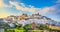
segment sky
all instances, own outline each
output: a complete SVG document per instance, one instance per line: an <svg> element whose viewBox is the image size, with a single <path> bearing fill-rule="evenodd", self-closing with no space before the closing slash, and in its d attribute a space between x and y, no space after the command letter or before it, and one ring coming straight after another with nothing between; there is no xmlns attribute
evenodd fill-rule
<svg viewBox="0 0 60 32"><path fill-rule="evenodd" d="M0 18L2 18L6 17L10 15L22 15L24 13L30 15L38 13L41 15L46 16L49 18L51 18L53 20L60 22L60 0L0 0Z"/></svg>

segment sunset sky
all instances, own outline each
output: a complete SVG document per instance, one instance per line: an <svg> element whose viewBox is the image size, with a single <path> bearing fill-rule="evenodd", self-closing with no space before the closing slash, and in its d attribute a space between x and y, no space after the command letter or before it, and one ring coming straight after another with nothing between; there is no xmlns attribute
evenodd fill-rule
<svg viewBox="0 0 60 32"><path fill-rule="evenodd" d="M40 15L47 16L49 18L54 19L52 20L59 21L60 23L60 0L0 0L0 18L2 18L6 17L10 15L20 15L24 13L30 15L37 13L42 14Z"/></svg>

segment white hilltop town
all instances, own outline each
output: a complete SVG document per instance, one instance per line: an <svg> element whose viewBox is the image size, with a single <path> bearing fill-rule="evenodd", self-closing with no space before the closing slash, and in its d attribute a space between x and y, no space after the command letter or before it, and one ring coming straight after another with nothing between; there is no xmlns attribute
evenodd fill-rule
<svg viewBox="0 0 60 32"><path fill-rule="evenodd" d="M26 15L28 14L23 14L20 16L16 16L12 15L2 19L0 19L0 23L2 24L5 23L3 24L7 23L11 26L9 27L14 27L14 23L21 24L22 24L23 27L24 25L33 23L33 22L38 25L39 24L46 24L53 25L57 25L59 23L51 19L46 17L46 16L39 15L39 13L36 14L32 14L31 16ZM3 21L2 22L2 20L3 20Z"/></svg>
<svg viewBox="0 0 60 32"><path fill-rule="evenodd" d="M14 24L12 23L22 24L22 26L27 25L25 24L30 24L34 22L36 24L49 24L54 25L52 24L56 25L58 22L55 21L50 19L51 18L47 18L46 16L39 15L39 13L35 14L33 14L30 16L26 15L28 14L23 14L20 16L16 16L12 15L5 18L4 17L4 22L7 23L12 27L14 27Z"/></svg>
<svg viewBox="0 0 60 32"><path fill-rule="evenodd" d="M36 26L41 24L52 25L52 26L47 26L54 29L59 29L60 30L59 28L60 28L60 22L55 21L45 16L40 15L38 12L37 14L33 14L29 16L29 15L26 14L23 14L19 16L14 16L14 15L11 15L4 18L0 18L0 25L3 25L4 27L6 26L4 26L5 24L8 24L9 27L13 28L16 27L16 23L17 25L22 25L24 27L26 24L32 24L33 29ZM4 32L5 30L4 29L0 29L0 32ZM7 27L7 26L6 27Z"/></svg>

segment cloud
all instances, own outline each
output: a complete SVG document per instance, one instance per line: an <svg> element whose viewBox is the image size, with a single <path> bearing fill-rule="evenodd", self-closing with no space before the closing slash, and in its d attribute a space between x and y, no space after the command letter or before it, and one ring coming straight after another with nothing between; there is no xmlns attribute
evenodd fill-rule
<svg viewBox="0 0 60 32"><path fill-rule="evenodd" d="M15 1L14 2L10 0L9 2L9 6L8 4L7 6L5 2L4 4L4 0L0 0L0 8L3 7L7 7L7 8L11 7L11 8L15 9L16 7L17 10L15 11L20 11L21 13L21 11L25 12L38 13L44 15L44 14L47 15L45 14L57 15L57 13L60 13L60 10L57 8L60 6L59 2L60 4L60 0L58 0L56 1L56 5L55 5L48 7L47 6L42 8L37 8L31 5L26 5L26 4ZM0 17L5 17L9 15L11 15L11 13L6 15L4 14L0 14ZM57 18L59 15L56 17ZM4 8L2 8L2 9L3 9ZM1 13L1 12L0 11L0 13ZM13 14L13 13L12 12L12 14ZM20 13L19 12L19 14L20 14ZM15 13L15 15L16 15L16 14ZM54 19L54 18L53 17L53 19ZM14 7L14 8L13 8L13 7Z"/></svg>
<svg viewBox="0 0 60 32"><path fill-rule="evenodd" d="M55 8L51 6L52 7L47 7L36 9L36 12L42 14L46 14L51 12L55 10Z"/></svg>
<svg viewBox="0 0 60 32"><path fill-rule="evenodd" d="M4 2L3 0L0 0L0 7L6 7L7 6Z"/></svg>
<svg viewBox="0 0 60 32"><path fill-rule="evenodd" d="M11 7L11 5L8 5L4 3L4 0L0 0L0 7Z"/></svg>
<svg viewBox="0 0 60 32"><path fill-rule="evenodd" d="M35 10L35 8L33 7L26 7L23 3L11 2L10 0L10 4L16 7L17 10L24 11L34 12ZM20 5L19 6L19 4L20 4Z"/></svg>
<svg viewBox="0 0 60 32"><path fill-rule="evenodd" d="M50 11L49 12L49 13L55 15L59 13L60 13L60 7L59 9L60 5L60 4L55 4L57 5L54 5L50 8L54 10Z"/></svg>
<svg viewBox="0 0 60 32"><path fill-rule="evenodd" d="M56 3L59 4L60 2L60 0L57 0Z"/></svg>
<svg viewBox="0 0 60 32"><path fill-rule="evenodd" d="M34 13L46 14L47 13L50 11L54 10L56 8L52 7L50 7L38 8L33 7L35 6L29 5L29 7L26 7L24 3L22 3L14 2L10 1L10 4L16 7L16 9L22 11L26 11Z"/></svg>
<svg viewBox="0 0 60 32"><path fill-rule="evenodd" d="M52 7L48 7L40 8L35 8L34 6L30 5L28 5L28 7L23 3L21 3L9 1L10 5L6 5L4 2L4 0L0 0L0 7L13 7L14 6L17 10L22 11L31 12L32 13L36 13L45 14L49 12L50 13L49 11L53 11L55 8L51 6Z"/></svg>
<svg viewBox="0 0 60 32"><path fill-rule="evenodd" d="M28 7L23 3L14 2L10 1L9 2L10 5L6 5L4 2L4 0L0 0L0 7L11 7L12 6L13 7L14 6L17 10L22 11L24 11L34 13L38 13L43 14L50 13L54 14L53 13L56 9L56 5L54 5L49 7L37 8L33 7L35 6L29 5L28 6Z"/></svg>

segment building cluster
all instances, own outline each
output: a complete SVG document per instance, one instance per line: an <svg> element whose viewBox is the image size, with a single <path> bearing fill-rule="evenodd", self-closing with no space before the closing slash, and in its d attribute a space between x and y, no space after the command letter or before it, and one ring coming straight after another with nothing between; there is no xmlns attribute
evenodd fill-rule
<svg viewBox="0 0 60 32"><path fill-rule="evenodd" d="M16 22L22 20L27 20L35 18L38 18L39 14L34 14L31 16L26 15L28 14L23 14L20 16L16 16L12 15L5 18L3 19L7 22L6 23Z"/></svg>
<svg viewBox="0 0 60 32"><path fill-rule="evenodd" d="M35 14L33 14L30 16L26 15L28 14L23 14L20 16L16 16L12 15L5 18L4 17L5 23L12 24L14 23L21 24L24 26L24 25L33 23L34 22L36 24L55 24L56 22L52 20L51 19L44 16L39 15L39 13Z"/></svg>

